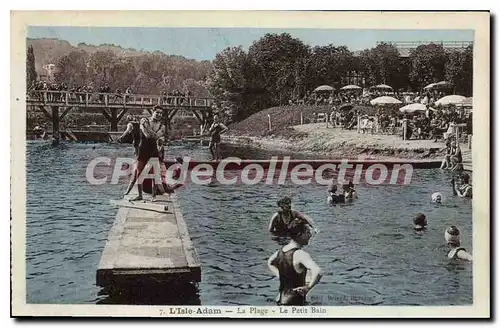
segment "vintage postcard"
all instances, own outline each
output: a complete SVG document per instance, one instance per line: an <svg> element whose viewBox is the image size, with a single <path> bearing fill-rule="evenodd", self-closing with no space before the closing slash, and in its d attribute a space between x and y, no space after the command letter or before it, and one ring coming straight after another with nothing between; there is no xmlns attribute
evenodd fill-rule
<svg viewBox="0 0 500 328"><path fill-rule="evenodd" d="M32 12L11 13L12 239L12 316L83 316L217 318L396 318L490 318L490 17L489 12L154 12Z"/></svg>

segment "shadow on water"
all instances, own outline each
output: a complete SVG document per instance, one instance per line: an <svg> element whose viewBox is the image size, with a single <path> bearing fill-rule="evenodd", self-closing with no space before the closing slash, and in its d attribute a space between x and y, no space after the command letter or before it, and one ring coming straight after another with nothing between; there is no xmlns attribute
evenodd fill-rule
<svg viewBox="0 0 500 328"><path fill-rule="evenodd" d="M124 305L201 305L201 301L197 284L189 283L158 283L154 284L138 284L131 286L115 286L111 288L103 288L97 295L104 298L97 300L97 304L103 304L107 305L111 304Z"/></svg>

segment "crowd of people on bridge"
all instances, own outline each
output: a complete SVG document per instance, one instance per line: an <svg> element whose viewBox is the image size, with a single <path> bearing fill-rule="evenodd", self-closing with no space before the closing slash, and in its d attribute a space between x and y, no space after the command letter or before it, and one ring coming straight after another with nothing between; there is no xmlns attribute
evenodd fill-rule
<svg viewBox="0 0 500 328"><path fill-rule="evenodd" d="M45 81L34 81L27 91L28 97L33 99L40 100L47 102L61 102L65 101L64 97L69 91L70 100L83 103L88 100L90 102L96 101L102 103L106 101L109 103L122 103L128 101L134 93L132 86L127 87L125 90L118 88L113 91L108 83L104 83L95 89L92 84L84 85L72 85L70 88L66 82L56 83L52 83ZM173 104L173 102L178 102L175 104L183 104L188 98L193 96L192 92L188 89L185 93L175 89L172 91L165 91L161 92L163 102L167 104ZM90 94L90 98L86 100L86 94ZM109 94L107 100L105 94Z"/></svg>

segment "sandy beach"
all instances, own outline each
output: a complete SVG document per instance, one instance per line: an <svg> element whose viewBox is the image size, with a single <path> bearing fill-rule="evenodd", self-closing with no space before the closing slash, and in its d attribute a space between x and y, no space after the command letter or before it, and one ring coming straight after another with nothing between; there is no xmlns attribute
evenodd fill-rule
<svg viewBox="0 0 500 328"><path fill-rule="evenodd" d="M261 137L238 135L230 135L224 136L224 142L230 143L247 144L256 147L269 150L282 150L312 154L323 157L336 158L370 158L377 159L381 158L388 159L406 158L419 159L432 159L441 158L445 147L444 143L431 140L402 140L399 135L366 134L359 133L355 130L343 130L339 128L326 127L326 123L316 123L293 126L291 128L299 133L294 137L293 133L290 137L275 135Z"/></svg>

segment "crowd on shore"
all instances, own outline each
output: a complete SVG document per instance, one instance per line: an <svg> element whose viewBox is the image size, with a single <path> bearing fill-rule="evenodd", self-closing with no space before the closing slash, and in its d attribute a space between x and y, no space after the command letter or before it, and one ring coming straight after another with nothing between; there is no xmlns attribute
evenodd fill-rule
<svg viewBox="0 0 500 328"><path fill-rule="evenodd" d="M380 90L366 90L358 89L356 90L351 90L335 92L319 92L309 91L301 99L290 99L288 103L290 105L329 105L336 106L347 103L358 105L369 105L371 100L383 96L390 96L399 100L404 104L420 103L425 104L430 104L447 95L451 94L450 90L446 89L440 90L433 90L414 92L392 91L392 89Z"/></svg>

